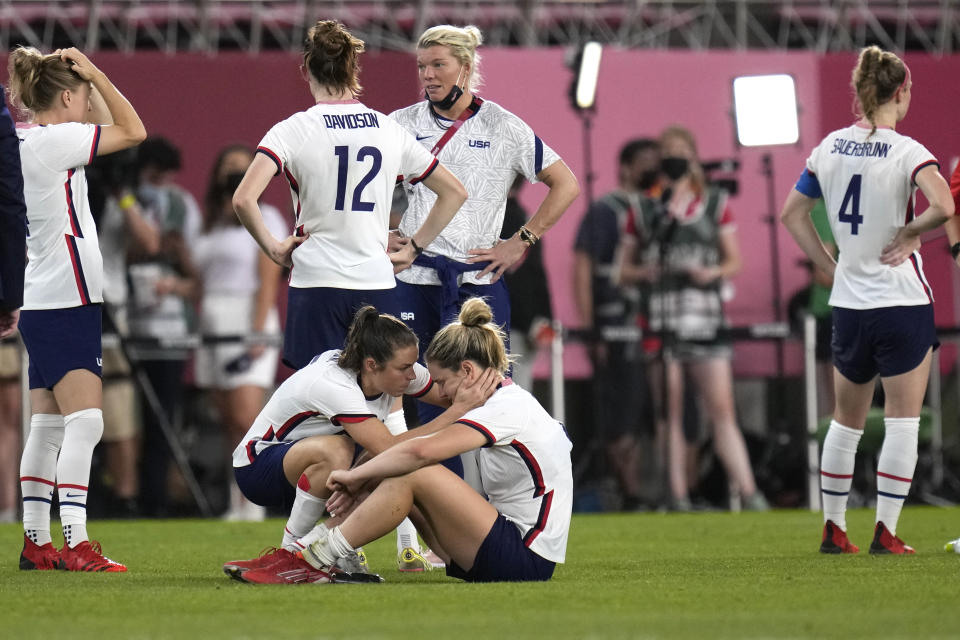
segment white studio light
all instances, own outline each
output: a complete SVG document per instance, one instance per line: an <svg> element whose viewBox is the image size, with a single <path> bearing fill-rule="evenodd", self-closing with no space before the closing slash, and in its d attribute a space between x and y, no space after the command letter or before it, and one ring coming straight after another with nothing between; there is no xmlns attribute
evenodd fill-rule
<svg viewBox="0 0 960 640"><path fill-rule="evenodd" d="M602 44L592 41L585 44L581 53L575 93L575 103L577 108L583 110L589 109L594 106L602 51Z"/></svg>
<svg viewBox="0 0 960 640"><path fill-rule="evenodd" d="M733 79L734 107L737 137L741 146L761 146L791 144L796 143L799 137L797 104L794 78L784 73L773 75L743 76Z"/></svg>

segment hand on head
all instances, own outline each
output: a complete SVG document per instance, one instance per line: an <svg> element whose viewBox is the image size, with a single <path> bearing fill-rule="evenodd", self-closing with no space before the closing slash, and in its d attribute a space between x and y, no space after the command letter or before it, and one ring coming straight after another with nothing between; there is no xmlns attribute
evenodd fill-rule
<svg viewBox="0 0 960 640"><path fill-rule="evenodd" d="M59 54L61 60L66 61L71 63L71 69L79 75L83 79L87 81L91 81L99 70L80 50L74 47L64 49L59 49L53 53Z"/></svg>

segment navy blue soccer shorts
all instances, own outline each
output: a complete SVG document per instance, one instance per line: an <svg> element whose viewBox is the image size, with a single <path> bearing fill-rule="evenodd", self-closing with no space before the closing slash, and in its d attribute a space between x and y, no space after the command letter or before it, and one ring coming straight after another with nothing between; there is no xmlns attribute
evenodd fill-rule
<svg viewBox="0 0 960 640"><path fill-rule="evenodd" d="M468 582L536 581L545 581L551 579L556 563L545 559L525 546L519 528L500 514L478 550L473 566L468 572L452 561L447 564L446 572L448 576L461 579Z"/></svg>
<svg viewBox="0 0 960 640"><path fill-rule="evenodd" d="M52 389L69 371L82 369L91 371L98 376L102 376L102 315L100 303L63 309L31 310L21 310L18 327L29 355L28 377L30 389Z"/></svg>
<svg viewBox="0 0 960 640"><path fill-rule="evenodd" d="M282 507L286 512L291 509L296 496L296 487L290 484L284 473L282 460L295 442L282 442L267 447L260 452L251 464L241 467L234 467L235 480L243 495L253 503L267 507Z"/></svg>
<svg viewBox="0 0 960 640"><path fill-rule="evenodd" d="M914 369L922 362L930 348L936 349L940 344L936 336L933 306L929 305L889 307L873 309L857 310L835 307L833 311L833 332L831 344L834 364L843 376L857 384L864 384L874 379L878 374L882 377L890 377L906 373Z"/></svg>
<svg viewBox="0 0 960 640"><path fill-rule="evenodd" d="M314 288L300 288L290 287L288 291L288 303L283 350L283 363L294 369L299 369L307 365L316 355L329 350L343 348L349 327L357 310L366 305L372 305L382 313L387 313L399 317L395 289L357 290L318 287Z"/></svg>

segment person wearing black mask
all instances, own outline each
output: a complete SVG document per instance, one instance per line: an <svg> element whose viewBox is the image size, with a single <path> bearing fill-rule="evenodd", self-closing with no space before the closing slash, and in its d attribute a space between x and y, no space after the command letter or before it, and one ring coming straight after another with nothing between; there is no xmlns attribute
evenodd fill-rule
<svg viewBox="0 0 960 640"><path fill-rule="evenodd" d="M211 172L204 202L204 229L192 247L196 266L202 281L200 332L206 335L278 334L280 330L277 301L282 268L259 249L257 243L241 224L233 209L232 198L254 156L253 150L243 145L230 145L219 152ZM195 375L198 386L209 390L226 431L226 442L231 446L243 436L263 407L267 390L273 387L279 355L277 348L258 344L225 343L200 348L196 356ZM232 520L262 519L264 509L245 500L232 481L231 501L225 517ZM262 202L260 208L267 226L277 238L290 235L290 226L277 209Z"/></svg>
<svg viewBox="0 0 960 640"><path fill-rule="evenodd" d="M649 371L654 401L666 405L666 411L658 411L658 431L665 446L671 505L678 510L690 510L683 413L684 379L692 380L713 429L713 446L729 478L732 493L738 493L745 508L759 510L769 508L764 497L757 488L744 441L737 422L734 404L730 343L721 335L726 323L721 296L721 285L741 269L741 256L725 191L706 183L692 132L676 125L661 133L660 142L663 191L657 211L644 211L628 220L622 255L636 258L624 260L618 269L619 281L656 283L650 289L648 310L650 329L662 332L661 355Z"/></svg>
<svg viewBox="0 0 960 640"><path fill-rule="evenodd" d="M608 343L603 336L605 329L635 324L639 308L639 290L636 286L618 287L611 278L621 233L633 212L655 208L654 199L660 196L660 155L658 142L651 139L634 139L623 145L618 157L618 188L592 203L581 221L574 247L574 295L583 328L590 332L589 347L593 370L597 450L602 449L619 486L622 507L628 511L641 505L640 465L640 426L651 422L643 419L647 396L642 355L638 343Z"/></svg>

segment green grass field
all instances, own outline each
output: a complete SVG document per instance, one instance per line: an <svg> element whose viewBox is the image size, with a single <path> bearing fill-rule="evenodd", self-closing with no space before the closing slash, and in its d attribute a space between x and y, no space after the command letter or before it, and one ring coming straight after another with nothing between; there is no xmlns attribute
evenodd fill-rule
<svg viewBox="0 0 960 640"><path fill-rule="evenodd" d="M864 550L857 556L824 556L818 553L820 514L806 512L574 515L566 563L546 584L466 585L438 573L404 575L395 570L395 543L390 537L366 547L372 566L388 580L384 585L253 586L233 581L221 572L222 561L255 556L263 546L277 542L283 522L227 523L212 520L94 521L89 528L110 556L130 566L128 574L76 574L61 572L20 572L16 565L23 537L19 525L0 525L4 557L0 570L0 635L5 638L262 638L271 637L388 638L533 638L790 637L956 638L960 632L960 609L956 599L960 577L960 555L944 552L943 543L960 535L960 508L907 507L897 532L919 552L914 557L874 557L866 553L873 522L873 510L852 511L847 518L852 540Z"/></svg>

